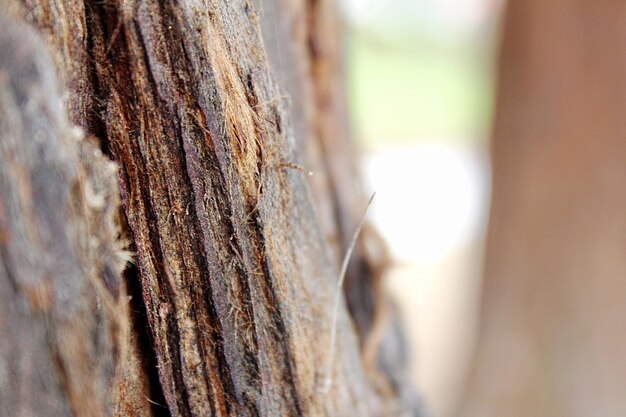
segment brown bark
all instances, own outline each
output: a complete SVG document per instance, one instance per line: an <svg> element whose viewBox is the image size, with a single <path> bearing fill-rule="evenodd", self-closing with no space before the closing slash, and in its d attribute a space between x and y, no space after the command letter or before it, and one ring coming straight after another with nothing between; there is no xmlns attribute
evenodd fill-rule
<svg viewBox="0 0 626 417"><path fill-rule="evenodd" d="M626 381L626 361L622 352L626 343L626 175L625 165L626 99L626 27L626 3L615 1L600 2L586 1L576 2L536 0L510 3L505 22L500 64L499 93L493 145L493 199L488 238L482 326L476 364L462 416L623 416L626 412L626 397L622 394Z"/></svg>
<svg viewBox="0 0 626 417"><path fill-rule="evenodd" d="M366 197L360 183L347 113L343 67L343 30L334 1L297 2L281 0L273 0L266 2L261 27L271 69L281 87L280 101L288 104L299 162L305 172L312 174L308 182L319 226L331 251L334 262L340 264L365 205ZM377 390L389 399L401 398L400 402L415 412L420 408L419 399L408 383L408 361L397 315L391 302L382 291L381 283L389 261L385 245L374 229L367 222L362 230L346 278L345 293L348 308L357 328L366 373L376 382Z"/></svg>
<svg viewBox="0 0 626 417"><path fill-rule="evenodd" d="M340 309L335 356L329 357L332 307L339 263L365 201L355 182L341 93L338 50L326 51L324 45L337 27L331 3L298 1L283 6L277 1L264 6L264 20L270 7L278 10L280 22L312 21L305 33L294 39L292 28L259 22L259 6L246 1L213 2L187 1L176 4L152 2L3 1L8 14L35 27L52 50L57 69L68 89L66 111L72 121L99 139L104 152L117 162L124 223L137 263L123 274L131 297L132 321L125 312L125 304L116 304L113 314L133 331L119 336L120 350L106 356L118 367L109 409L103 405L102 413L124 415L311 416L395 415L415 408L398 365L392 366L399 335L385 311L378 285L385 264L379 239L370 231L365 231L349 277L350 314L343 304ZM273 31L277 52L268 62L263 42ZM301 72L281 90L274 77L282 73ZM84 414L73 403L57 415ZM333 380L329 393L321 390L329 376ZM286 93L295 100L290 108L281 97ZM325 367L332 359L332 374ZM108 383L99 377L94 383Z"/></svg>
<svg viewBox="0 0 626 417"><path fill-rule="evenodd" d="M61 415L108 416L115 401L113 387L116 368L127 332L124 289L119 276L124 262L118 239L117 212L119 201L115 179L115 167L94 144L83 138L80 129L70 126L60 106L61 100L49 56L31 29L4 21L0 22L0 170L0 414L4 416Z"/></svg>

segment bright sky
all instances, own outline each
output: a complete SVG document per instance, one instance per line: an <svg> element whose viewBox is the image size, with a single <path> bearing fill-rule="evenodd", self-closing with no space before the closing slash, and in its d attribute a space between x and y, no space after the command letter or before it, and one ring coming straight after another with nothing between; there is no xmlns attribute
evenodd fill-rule
<svg viewBox="0 0 626 417"><path fill-rule="evenodd" d="M474 32L495 19L501 0L342 0L342 7L348 20L359 26L366 26L384 33L388 31L408 33L423 33L443 37L453 37Z"/></svg>
<svg viewBox="0 0 626 417"><path fill-rule="evenodd" d="M371 189L378 194L372 209L372 217L387 240L395 257L400 260L416 262L435 262L446 257L452 252L480 238L486 221L488 198L488 172L486 156L475 149L452 146L436 143L431 143L392 149L374 154L367 159L365 169Z"/></svg>

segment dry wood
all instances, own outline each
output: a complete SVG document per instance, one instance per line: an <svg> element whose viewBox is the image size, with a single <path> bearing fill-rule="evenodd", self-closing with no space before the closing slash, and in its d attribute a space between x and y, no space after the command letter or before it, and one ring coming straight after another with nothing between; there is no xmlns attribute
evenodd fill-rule
<svg viewBox="0 0 626 417"><path fill-rule="evenodd" d="M415 408L401 373L402 359L394 364L398 343L397 326L384 319L379 284L386 257L372 229L367 227L346 279L352 317L343 302L339 310L332 385L326 395L318 390L327 375L335 287L341 258L365 202L356 184L341 94L333 91L339 85L337 51L326 54L321 39L339 28L328 18L335 12L327 2L292 2L302 15L288 11L285 16L315 19L311 31L294 42L289 29L281 29L273 18L278 52L280 40L294 50L284 53L283 72L301 69L309 72L282 90L275 79L276 61L267 59L264 41L268 36L268 7L278 7L278 3L256 4L246 1L129 2L19 1L3 0L8 14L37 28L52 50L55 63L68 90L64 106L72 121L100 140L103 151L119 164L118 178L124 215L122 221L131 241L136 264L125 272L133 315L131 339L124 337L114 400L117 415L246 416L340 416L395 415ZM385 350L380 329L390 329ZM301 100L300 104L288 106L289 100Z"/></svg>
<svg viewBox="0 0 626 417"><path fill-rule="evenodd" d="M0 24L0 214L0 415L7 416L107 416L115 403L115 373L127 335L125 296L120 274L124 261L118 238L119 229L117 218L119 200L114 166L95 145L82 137L81 130L69 124L63 110L52 64L45 48L31 29L2 20Z"/></svg>

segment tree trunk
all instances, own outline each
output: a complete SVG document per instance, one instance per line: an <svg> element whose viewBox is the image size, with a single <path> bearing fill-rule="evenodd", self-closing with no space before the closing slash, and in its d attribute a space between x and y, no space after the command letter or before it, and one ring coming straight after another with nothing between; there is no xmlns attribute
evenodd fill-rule
<svg viewBox="0 0 626 417"><path fill-rule="evenodd" d="M94 144L83 138L80 130L71 128L59 105L60 95L50 69L52 64L43 46L31 31L2 20L0 42L0 202L0 413L4 416L69 415L102 416L111 408L114 393L110 388L115 376L116 361L120 348L119 340L128 333L123 317L127 307L119 293L124 291L119 277L123 264L122 253L117 244L118 224L116 218L119 201L115 181L115 167Z"/></svg>
<svg viewBox="0 0 626 417"><path fill-rule="evenodd" d="M506 15L501 55L498 102L493 143L493 199L488 237L482 325L476 364L462 416L626 416L626 398L622 393L626 382L626 360L622 352L626 342L626 170L624 162L626 155L626 56L623 52L626 45L626 2L578 2L533 0L524 2L511 1Z"/></svg>
<svg viewBox="0 0 626 417"><path fill-rule="evenodd" d="M340 33L332 2L273 0L262 5L246 1L126 2L20 1L2 0L2 8L16 23L2 24L2 104L5 116L2 121L0 184L0 282L2 325L0 400L8 415L31 415L332 416L417 414L418 405L402 373L405 368L397 322L379 286L386 260L383 244L369 226L362 233L346 281L347 303L339 306L336 341L332 344L332 315L339 265L367 200L358 187L343 104L340 53L334 34ZM99 140L101 152L83 140L71 139L68 120ZM62 99L54 89L55 67L67 92ZM125 239L134 261L121 272ZM111 182L111 164L102 153L117 163L117 185ZM55 64L46 63L47 53L34 32L42 36ZM117 189L121 198L121 214L117 217Z"/></svg>

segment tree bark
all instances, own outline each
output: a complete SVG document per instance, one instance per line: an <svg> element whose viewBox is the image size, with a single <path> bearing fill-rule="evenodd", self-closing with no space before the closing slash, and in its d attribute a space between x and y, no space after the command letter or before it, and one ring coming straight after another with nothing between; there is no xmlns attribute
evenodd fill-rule
<svg viewBox="0 0 626 417"><path fill-rule="evenodd" d="M482 323L476 363L461 416L625 416L626 410L623 388L626 383L626 360L621 352L626 344L626 170L624 165L626 120L626 55L622 52L626 46L626 2L577 2L532 0L524 2L511 1L506 15L500 63L500 81L493 144L493 196L487 246Z"/></svg>
<svg viewBox="0 0 626 417"><path fill-rule="evenodd" d="M114 166L93 143L83 137L80 129L72 128L59 105L60 96L48 54L34 33L26 27L1 20L0 37L0 188L0 414L6 416L61 415L108 416L114 403L114 385L117 363L128 329L124 314L127 310L120 275L124 262L118 238L119 230L117 212L119 202Z"/></svg>
<svg viewBox="0 0 626 417"><path fill-rule="evenodd" d="M262 5L244 1L127 2L19 1L3 0L8 15L35 28L49 47L67 93L63 108L72 122L99 139L102 151L117 163L122 215L113 225L127 233L135 261L120 277L119 267L104 271L89 267L92 282L115 281L110 320L132 331L101 336L112 351L98 352L111 362L109 380L100 373L76 376L76 383L88 389L87 378L102 388L90 388L102 403L89 412L82 408L83 390L76 394L63 384L52 401L68 402L56 415L93 415L270 416L332 416L417 414L417 405L401 371L400 336L379 285L386 261L381 242L369 226L361 237L347 285L350 310L342 302L337 322L336 349L330 349L333 303L340 261L366 201L356 183L341 91L339 50L326 51L324 44L339 29L329 2L271 2ZM94 236L114 249L117 235L99 236L95 228L80 236ZM21 415L48 415L45 401ZM2 186L20 194L20 184L9 175ZM275 46L268 62L264 41L273 37ZM98 251L90 258L82 257L75 262L103 262ZM92 213L82 213L76 222L92 222ZM58 337L65 336L44 324L42 330ZM86 305L79 297L69 297L68 304ZM292 71L300 76L290 81L279 79ZM48 253L49 248L30 247L30 253ZM96 164L88 158L79 161L94 171ZM51 107L60 101L43 90ZM285 23L307 22L305 31ZM94 336L77 333L69 336L92 340ZM46 65L46 77L53 77L52 65ZM130 313L123 293L131 295ZM100 292L86 289L87 299ZM58 378L60 370L50 369L49 374ZM14 338L3 336L14 349ZM121 251L112 250L111 263ZM25 132L24 141L37 141ZM9 262L21 255L11 252ZM111 186L106 195L116 195ZM267 21L270 7L274 18Z"/></svg>

